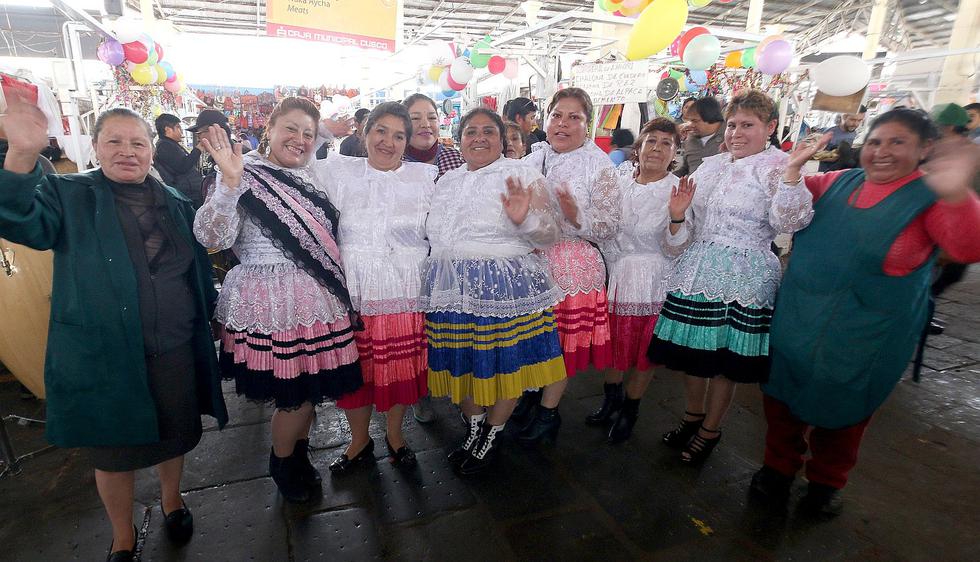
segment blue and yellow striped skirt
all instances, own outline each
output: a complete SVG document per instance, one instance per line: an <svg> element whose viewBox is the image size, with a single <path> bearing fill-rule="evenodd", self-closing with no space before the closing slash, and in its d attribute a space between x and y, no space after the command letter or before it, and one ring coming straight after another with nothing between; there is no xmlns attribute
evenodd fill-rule
<svg viewBox="0 0 980 562"><path fill-rule="evenodd" d="M483 317L457 312L431 312L426 314L425 328L428 341L429 387L432 396L449 396L456 404L471 396L477 405L491 406L500 400L516 398L527 388L540 387L564 379L566 375L555 319L551 308L544 311L510 318Z"/></svg>

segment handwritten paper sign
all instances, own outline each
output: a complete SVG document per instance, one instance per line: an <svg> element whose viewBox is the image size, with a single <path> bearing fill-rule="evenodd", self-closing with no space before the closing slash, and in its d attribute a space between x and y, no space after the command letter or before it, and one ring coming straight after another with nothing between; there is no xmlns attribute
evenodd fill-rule
<svg viewBox="0 0 980 562"><path fill-rule="evenodd" d="M649 68L648 61L642 61L580 64L573 67L573 85L583 89L588 92L595 106L623 103L644 102L648 101L648 78Z"/></svg>

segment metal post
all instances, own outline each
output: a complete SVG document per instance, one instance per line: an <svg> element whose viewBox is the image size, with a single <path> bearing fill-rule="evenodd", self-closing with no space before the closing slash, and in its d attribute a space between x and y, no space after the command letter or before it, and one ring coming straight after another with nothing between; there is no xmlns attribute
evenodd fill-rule
<svg viewBox="0 0 980 562"><path fill-rule="evenodd" d="M6 429L3 416L0 416L0 455L6 466L0 476L10 473L15 475L20 473L20 464L19 460L15 454Z"/></svg>

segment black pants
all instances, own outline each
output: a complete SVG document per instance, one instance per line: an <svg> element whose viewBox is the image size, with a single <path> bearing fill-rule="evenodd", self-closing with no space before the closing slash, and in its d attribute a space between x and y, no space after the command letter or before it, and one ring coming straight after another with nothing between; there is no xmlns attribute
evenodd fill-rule
<svg viewBox="0 0 980 562"><path fill-rule="evenodd" d="M942 294L947 289L954 284L962 280L968 267L968 264L954 263L949 263L941 267L940 272L936 279L931 286L931 292L934 297Z"/></svg>

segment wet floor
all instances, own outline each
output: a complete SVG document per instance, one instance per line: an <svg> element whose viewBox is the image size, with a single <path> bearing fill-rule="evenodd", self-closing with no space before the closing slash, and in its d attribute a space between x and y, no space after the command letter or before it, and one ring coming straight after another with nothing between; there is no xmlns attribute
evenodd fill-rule
<svg viewBox="0 0 980 562"><path fill-rule="evenodd" d="M477 478L460 479L449 468L444 456L465 434L462 422L451 404L435 401L440 419L427 427L406 420L406 437L418 454L419 467L403 472L392 467L385 457L382 417L371 422L378 463L357 473L333 479L325 468L348 441L342 414L331 406L321 407L312 440L314 462L324 475L323 497L302 507L283 503L268 475L270 408L240 400L226 385L231 422L221 433L211 428L188 458L183 483L185 501L194 514L196 533L189 545L174 549L164 538L156 479L150 470L138 474L135 512L143 561L472 560L977 560L980 548L980 267L939 301L938 316L948 324L944 335L930 337L921 384L904 379L870 425L858 464L845 491L845 512L835 520L815 522L792 509L805 484L799 480L787 511L776 511L757 505L747 497L748 482L761 460L765 424L758 388L741 386L718 448L701 468L682 466L674 451L659 444L661 432L671 428L683 409L681 378L672 372L658 373L641 405L639 422L631 440L620 446L606 445L602 431L582 423L601 398L601 376L590 372L574 379L560 408L563 424L557 445L526 451L507 435L494 470ZM0 479L0 559L14 561L103 561L112 536L95 489L93 474L76 450L54 450L24 462L21 474ZM0 413L43 418L43 403L23 399L15 382L0 383ZM44 446L42 427L8 421L8 430L19 455Z"/></svg>

